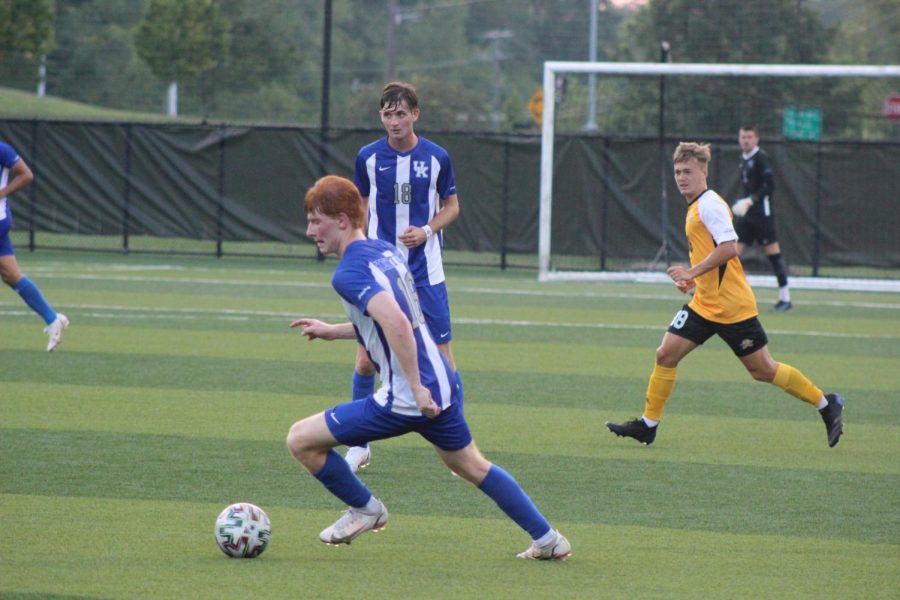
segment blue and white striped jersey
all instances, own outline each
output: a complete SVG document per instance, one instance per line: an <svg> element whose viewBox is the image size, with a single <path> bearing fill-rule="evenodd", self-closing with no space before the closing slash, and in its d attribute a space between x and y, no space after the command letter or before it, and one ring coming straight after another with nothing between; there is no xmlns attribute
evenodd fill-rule
<svg viewBox="0 0 900 600"><path fill-rule="evenodd" d="M9 182L9 174L10 170L20 158L18 154L13 147L6 143L0 142L0 188L5 187ZM4 220L8 217L7 200L5 196L0 198L0 220Z"/></svg>
<svg viewBox="0 0 900 600"><path fill-rule="evenodd" d="M437 345L424 320L412 276L404 258L396 247L382 240L367 239L349 243L332 277L332 285L341 298L348 316L355 329L358 340L366 349L379 374L381 385L374 396L376 402L396 413L408 416L421 416L404 374L386 341L382 327L367 314L368 303L375 294L385 291L394 298L411 323L416 342L421 383L430 389L434 401L444 410L448 407L457 388L456 377Z"/></svg>
<svg viewBox="0 0 900 600"><path fill-rule="evenodd" d="M368 237L387 241L395 245L410 265L415 282L419 286L439 284L445 280L442 262L442 233L438 233L416 248L408 249L397 238L409 226L421 227L427 224L440 209L440 200L456 193L456 185L449 155L443 148L420 136L417 145L409 152L401 153L391 148L386 136L362 148L356 159L354 181L362 196L368 200Z"/></svg>

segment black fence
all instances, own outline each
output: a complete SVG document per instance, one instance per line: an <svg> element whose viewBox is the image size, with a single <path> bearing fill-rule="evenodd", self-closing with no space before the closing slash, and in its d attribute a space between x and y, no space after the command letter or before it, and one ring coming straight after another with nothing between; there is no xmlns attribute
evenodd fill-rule
<svg viewBox="0 0 900 600"><path fill-rule="evenodd" d="M315 246L307 240L301 202L306 189L324 172L351 176L357 149L384 133L378 130L321 130L308 128L8 120L0 120L0 138L14 145L35 173L35 183L9 200L15 217L14 238L20 249L62 248L134 252L200 252L218 255L251 254L316 258ZM796 275L891 276L900 266L900 144L893 142L763 140L777 173L774 203L777 208L779 239ZM659 156L669 157L679 139L667 139L662 153L657 138L621 138L584 134L559 137L555 151L553 223L553 254L572 258L573 268L614 270L652 262L665 247L665 262L686 260L683 230L684 205ZM535 135L445 132L419 132L446 147L453 159L462 211L445 236L448 263L537 268L540 139ZM727 199L740 197L737 163L740 151L734 138L698 140L714 143L709 184ZM662 203L661 179L667 181L667 204Z"/></svg>

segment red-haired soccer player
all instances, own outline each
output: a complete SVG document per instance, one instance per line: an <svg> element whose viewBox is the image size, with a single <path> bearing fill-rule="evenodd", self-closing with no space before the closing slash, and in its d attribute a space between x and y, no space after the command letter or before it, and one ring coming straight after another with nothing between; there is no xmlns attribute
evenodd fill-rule
<svg viewBox="0 0 900 600"><path fill-rule="evenodd" d="M340 259L332 277L332 285L341 298L350 322L331 325L308 317L291 323L310 339L355 339L363 345L380 375L381 386L374 394L352 400L298 421L291 428L286 442L292 455L336 497L349 506L342 517L320 533L320 540L329 544L348 544L364 532L384 528L388 519L387 509L352 471L350 465L333 448L341 444L352 446L415 432L431 443L444 463L453 471L488 495L509 517L532 537L532 544L517 557L541 560L563 560L571 554L569 541L549 524L512 476L482 456L474 442L463 413L463 390L459 374L438 348L439 339L430 329L423 315L409 265L396 246L383 240L367 239L362 229L364 221L363 202L354 183L341 177L329 176L320 179L308 192L304 201L309 224L307 231L323 254L336 254Z"/></svg>

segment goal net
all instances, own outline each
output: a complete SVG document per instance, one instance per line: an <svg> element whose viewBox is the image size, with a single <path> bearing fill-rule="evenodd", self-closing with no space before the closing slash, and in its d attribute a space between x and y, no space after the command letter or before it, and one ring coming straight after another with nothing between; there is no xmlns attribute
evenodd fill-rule
<svg viewBox="0 0 900 600"><path fill-rule="evenodd" d="M685 206L672 178L671 156L679 140L712 143L709 185L730 203L744 195L740 181L738 131L743 125L756 125L775 172L774 208L779 242L797 286L900 291L900 239L896 203L900 172L896 166L900 143L900 115L893 105L900 90L900 66L545 62L541 135L539 235L539 278L543 280L663 280L667 265L688 262L683 226ZM742 257L749 273L764 275L754 285L775 285L770 268L762 253L751 247Z"/></svg>

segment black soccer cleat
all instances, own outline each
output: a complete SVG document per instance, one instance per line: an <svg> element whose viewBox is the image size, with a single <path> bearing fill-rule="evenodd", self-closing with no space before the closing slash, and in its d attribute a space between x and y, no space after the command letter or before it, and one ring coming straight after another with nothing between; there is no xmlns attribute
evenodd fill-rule
<svg viewBox="0 0 900 600"><path fill-rule="evenodd" d="M843 427L842 414L844 403L842 396L836 393L834 394L827 394L825 397L828 403L825 407L819 410L826 427L829 448L836 446L843 432Z"/></svg>
<svg viewBox="0 0 900 600"><path fill-rule="evenodd" d="M657 426L652 427L648 426L642 418L638 418L621 424L606 422L606 427L613 433L620 437L630 437L645 445L651 445L655 439L656 435Z"/></svg>
<svg viewBox="0 0 900 600"><path fill-rule="evenodd" d="M773 310L777 312L786 312L792 308L792 302L780 300L773 306Z"/></svg>

